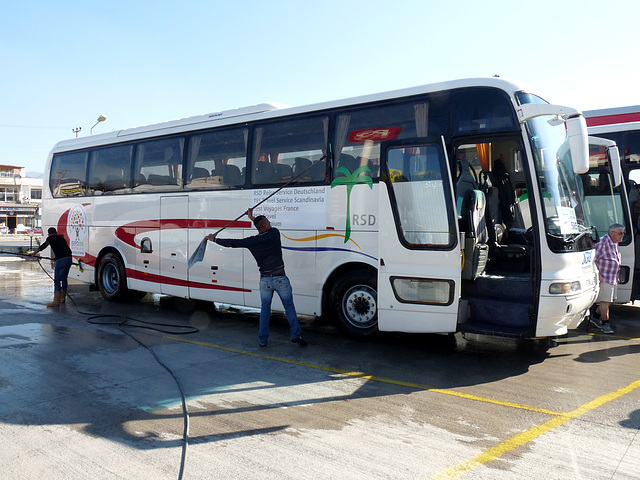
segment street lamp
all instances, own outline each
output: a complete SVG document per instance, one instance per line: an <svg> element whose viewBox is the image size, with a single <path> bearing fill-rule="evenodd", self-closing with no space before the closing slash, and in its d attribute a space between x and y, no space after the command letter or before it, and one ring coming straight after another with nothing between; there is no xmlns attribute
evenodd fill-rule
<svg viewBox="0 0 640 480"><path fill-rule="evenodd" d="M99 125L97 124L106 120L106 116L102 115L100 115L97 120L97 121L91 128L90 134L92 135L93 128L97 125Z"/></svg>

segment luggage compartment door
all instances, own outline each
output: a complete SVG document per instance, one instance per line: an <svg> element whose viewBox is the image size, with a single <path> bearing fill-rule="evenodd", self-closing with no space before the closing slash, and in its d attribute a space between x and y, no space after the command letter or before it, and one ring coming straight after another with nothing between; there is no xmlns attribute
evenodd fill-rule
<svg viewBox="0 0 640 480"><path fill-rule="evenodd" d="M188 242L188 196L163 196L160 200L160 215L161 219L160 230L160 261L161 283L161 293L184 298L188 297L187 270L188 254L187 250Z"/></svg>

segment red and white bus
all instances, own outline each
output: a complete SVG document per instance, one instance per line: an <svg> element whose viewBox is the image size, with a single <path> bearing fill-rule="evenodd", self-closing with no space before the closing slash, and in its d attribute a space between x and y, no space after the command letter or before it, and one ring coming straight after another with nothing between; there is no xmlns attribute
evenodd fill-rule
<svg viewBox="0 0 640 480"><path fill-rule="evenodd" d="M640 242L639 234L640 206L640 105L588 111L584 112L591 135L608 139L616 143L620 154L623 182L622 186L609 190L615 201L607 210L607 214L603 216L602 228L605 220L625 225L626 233L625 237L620 243L620 249L623 262L618 291L618 303L625 303L629 301L640 299L640 255L636 251ZM592 171L593 175L602 173L602 164L598 172Z"/></svg>
<svg viewBox="0 0 640 480"><path fill-rule="evenodd" d="M466 79L302 107L287 108L266 104L63 141L54 147L47 161L43 214L44 226L56 226L69 240L75 257L85 265L84 271L71 270L76 278L96 285L106 300L119 301L147 292L255 307L260 307L258 268L246 249L225 249L209 243L203 260L188 268L187 261L205 235L223 226L279 188L287 185L255 211L266 215L281 232L287 273L291 280L298 313L331 317L346 334L359 339L381 331L454 333L458 331L526 338L558 336L581 323L597 294L597 284L590 233L578 199L577 174L588 170L587 130L582 114L574 109L553 105L513 83L499 78ZM256 234L249 220L240 218L220 235L237 238Z"/></svg>

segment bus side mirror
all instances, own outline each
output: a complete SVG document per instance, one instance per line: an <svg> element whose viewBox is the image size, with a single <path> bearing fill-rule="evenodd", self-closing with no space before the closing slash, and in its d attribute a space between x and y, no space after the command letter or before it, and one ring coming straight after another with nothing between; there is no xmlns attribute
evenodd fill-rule
<svg viewBox="0 0 640 480"><path fill-rule="evenodd" d="M588 137L589 144L605 148L610 173L613 178L613 185L618 186L621 184L622 180L620 157L618 148L615 142L609 139L592 136Z"/></svg>
<svg viewBox="0 0 640 480"><path fill-rule="evenodd" d="M566 121L567 137L570 147L574 172L577 174L587 173L589 169L589 155L588 132L585 118L580 114L573 114Z"/></svg>
<svg viewBox="0 0 640 480"><path fill-rule="evenodd" d="M609 161L613 178L614 186L618 186L621 184L622 180L621 168L619 151L617 145L607 149L609 156Z"/></svg>

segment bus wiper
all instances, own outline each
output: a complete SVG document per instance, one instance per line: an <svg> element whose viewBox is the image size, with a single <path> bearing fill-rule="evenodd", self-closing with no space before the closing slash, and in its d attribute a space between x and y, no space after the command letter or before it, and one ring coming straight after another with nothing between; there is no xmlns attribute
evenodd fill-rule
<svg viewBox="0 0 640 480"><path fill-rule="evenodd" d="M577 233L571 234L572 236L566 239L562 242L566 245L570 245L574 244L581 238L588 234L591 234L591 230L586 228L582 231Z"/></svg>

